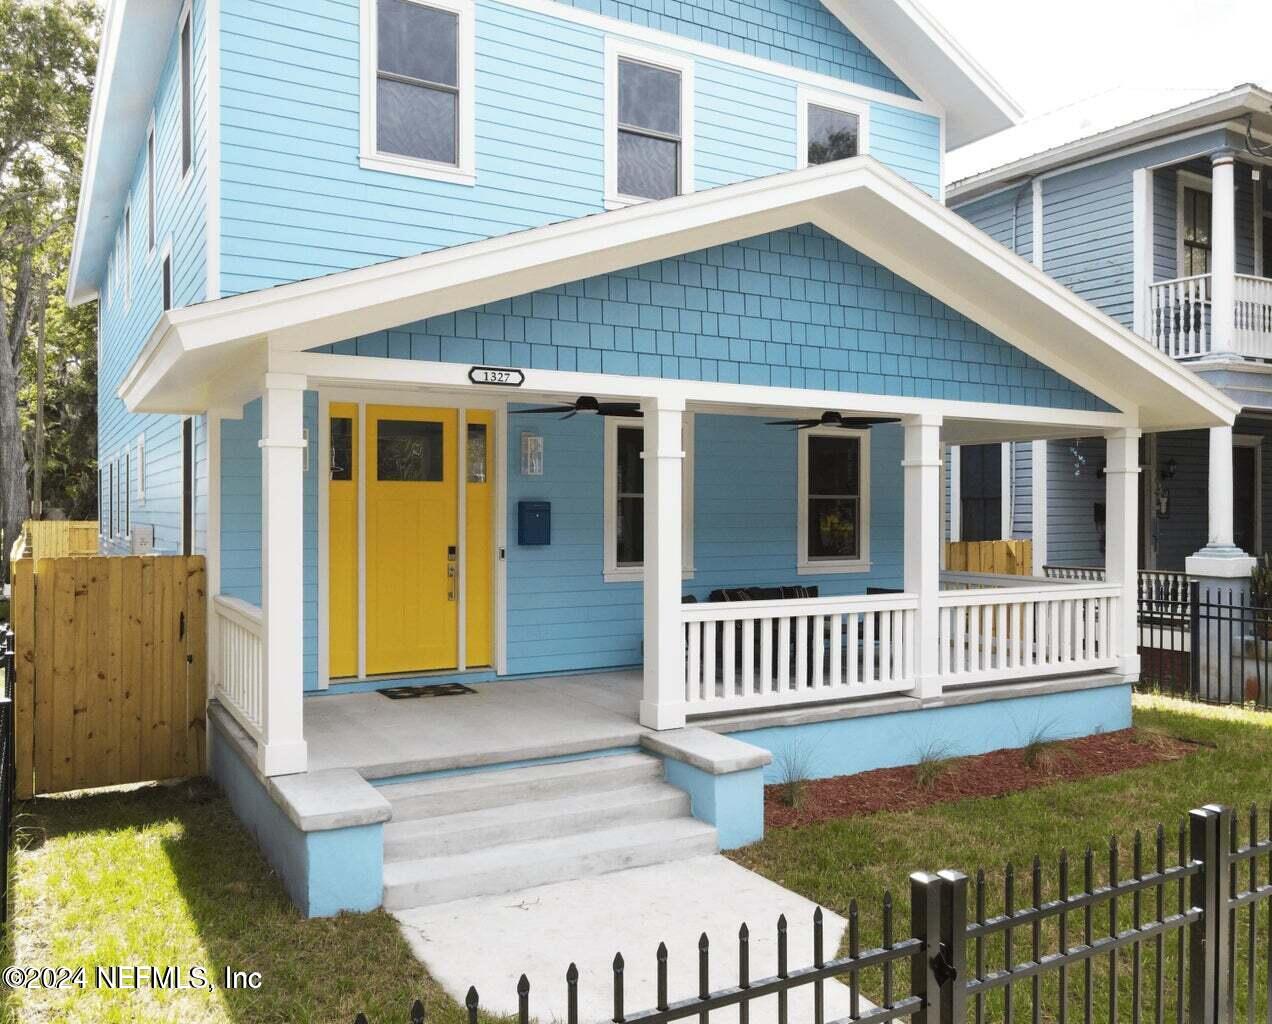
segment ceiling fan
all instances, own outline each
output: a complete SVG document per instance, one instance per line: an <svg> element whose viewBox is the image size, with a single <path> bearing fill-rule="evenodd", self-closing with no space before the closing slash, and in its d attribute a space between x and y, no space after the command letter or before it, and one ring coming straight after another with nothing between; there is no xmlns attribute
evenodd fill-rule
<svg viewBox="0 0 1272 1024"><path fill-rule="evenodd" d="M519 410L518 414L562 414L561 419L568 419L580 413L589 413L604 416L638 418L643 415L637 402L599 402L595 397L581 396L574 403Z"/></svg>
<svg viewBox="0 0 1272 1024"><path fill-rule="evenodd" d="M900 417L846 417L836 411L826 411L818 419L794 419L774 421L766 421L766 425L786 426L796 430L802 430L817 427L839 427L845 429L867 429L875 425L900 422Z"/></svg>

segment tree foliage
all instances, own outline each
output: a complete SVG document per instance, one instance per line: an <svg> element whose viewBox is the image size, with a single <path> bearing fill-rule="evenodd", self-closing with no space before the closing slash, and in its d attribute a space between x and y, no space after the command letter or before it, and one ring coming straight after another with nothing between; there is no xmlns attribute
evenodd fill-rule
<svg viewBox="0 0 1272 1024"><path fill-rule="evenodd" d="M29 351L32 326L43 312L46 316L49 392L47 452L59 468L51 475L47 498L82 508L82 475L95 476L92 446L95 429L91 424L95 381L91 312L68 310L62 298L95 68L98 12L93 0L0 0L0 526L10 539L29 510L28 456L33 409L18 407L33 400L34 355ZM0 555L7 555L7 538Z"/></svg>

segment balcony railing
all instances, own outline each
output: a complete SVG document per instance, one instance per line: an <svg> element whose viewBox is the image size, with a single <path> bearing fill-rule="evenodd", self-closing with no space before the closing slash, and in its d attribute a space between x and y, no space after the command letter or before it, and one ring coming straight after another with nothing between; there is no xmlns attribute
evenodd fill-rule
<svg viewBox="0 0 1272 1024"><path fill-rule="evenodd" d="M1214 350L1213 335L1212 275L1207 274L1156 282L1149 287L1148 336L1156 348L1174 358L1184 359L1207 355ZM1272 279L1237 273L1234 282L1234 303L1231 353L1238 356L1265 359L1272 358Z"/></svg>

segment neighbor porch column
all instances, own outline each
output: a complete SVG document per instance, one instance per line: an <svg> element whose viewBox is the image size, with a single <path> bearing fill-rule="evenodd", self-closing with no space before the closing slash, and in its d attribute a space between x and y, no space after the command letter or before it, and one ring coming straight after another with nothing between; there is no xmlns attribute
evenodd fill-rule
<svg viewBox="0 0 1272 1024"><path fill-rule="evenodd" d="M938 602L941 553L941 417L926 414L904 421L904 545L903 560L905 593L919 596L915 623L915 675L917 696L925 700L939 698L942 690L939 668Z"/></svg>
<svg viewBox="0 0 1272 1024"><path fill-rule="evenodd" d="M683 399L656 398L643 402L644 538L643 608L644 614L643 698L640 705L640 724L658 730L682 727L685 722L685 661L681 605L683 564L682 541L682 468L684 459L682 425L685 405Z"/></svg>
<svg viewBox="0 0 1272 1024"><path fill-rule="evenodd" d="M1139 471L1138 448L1140 433L1139 429L1122 429L1106 434L1106 580L1118 587L1117 610L1113 620L1114 648L1118 655L1118 671L1127 674L1139 674L1137 607L1138 567L1137 560Z"/></svg>
<svg viewBox="0 0 1272 1024"><path fill-rule="evenodd" d="M1032 443L1031 456L1031 505L1032 575L1042 577L1048 559L1048 441L1035 439Z"/></svg>
<svg viewBox="0 0 1272 1024"><path fill-rule="evenodd" d="M262 598L265 684L261 742L258 748L258 766L263 774L273 776L306 771L307 750L303 735L303 465L305 444L303 432L303 398L307 380L303 375L266 373L262 407Z"/></svg>
<svg viewBox="0 0 1272 1024"><path fill-rule="evenodd" d="M1232 350L1235 330L1235 157L1232 151L1223 151L1212 156L1211 297L1211 353L1226 354Z"/></svg>
<svg viewBox="0 0 1272 1024"><path fill-rule="evenodd" d="M1232 426L1222 426L1209 428L1208 487L1208 530L1206 546L1187 559L1185 564L1186 572L1192 575L1230 579L1248 576L1255 560L1235 545L1234 538Z"/></svg>

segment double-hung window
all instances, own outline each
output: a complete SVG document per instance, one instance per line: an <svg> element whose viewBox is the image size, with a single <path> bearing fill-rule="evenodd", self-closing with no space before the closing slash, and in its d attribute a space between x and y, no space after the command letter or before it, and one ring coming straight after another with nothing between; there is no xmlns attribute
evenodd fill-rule
<svg viewBox="0 0 1272 1024"><path fill-rule="evenodd" d="M1211 273L1212 197L1208 181L1180 172L1178 229L1179 235L1178 257L1180 262L1178 276L1185 277Z"/></svg>
<svg viewBox="0 0 1272 1024"><path fill-rule="evenodd" d="M663 52L634 49L611 42L607 48L606 142L606 205L620 206L651 199L662 199L692 191L692 123L693 69L690 61Z"/></svg>
<svg viewBox="0 0 1272 1024"><path fill-rule="evenodd" d="M800 88L798 98L797 157L799 167L818 165L862 155L867 151L869 112L867 105L847 97Z"/></svg>
<svg viewBox="0 0 1272 1024"><path fill-rule="evenodd" d="M806 430L799 433L798 569L801 574L862 571L869 569L869 466L870 434L868 430L848 430L835 427Z"/></svg>
<svg viewBox="0 0 1272 1024"><path fill-rule="evenodd" d="M604 577L607 582L639 580L643 577L644 549L644 429L639 419L605 418L605 511L604 518L605 536ZM693 418L687 414L683 418L682 446L685 453L682 472L682 564L686 577L693 573Z"/></svg>
<svg viewBox="0 0 1272 1024"><path fill-rule="evenodd" d="M364 0L364 25L375 45L364 50L365 82L363 166L463 181L470 179L473 172L471 6L468 0Z"/></svg>

